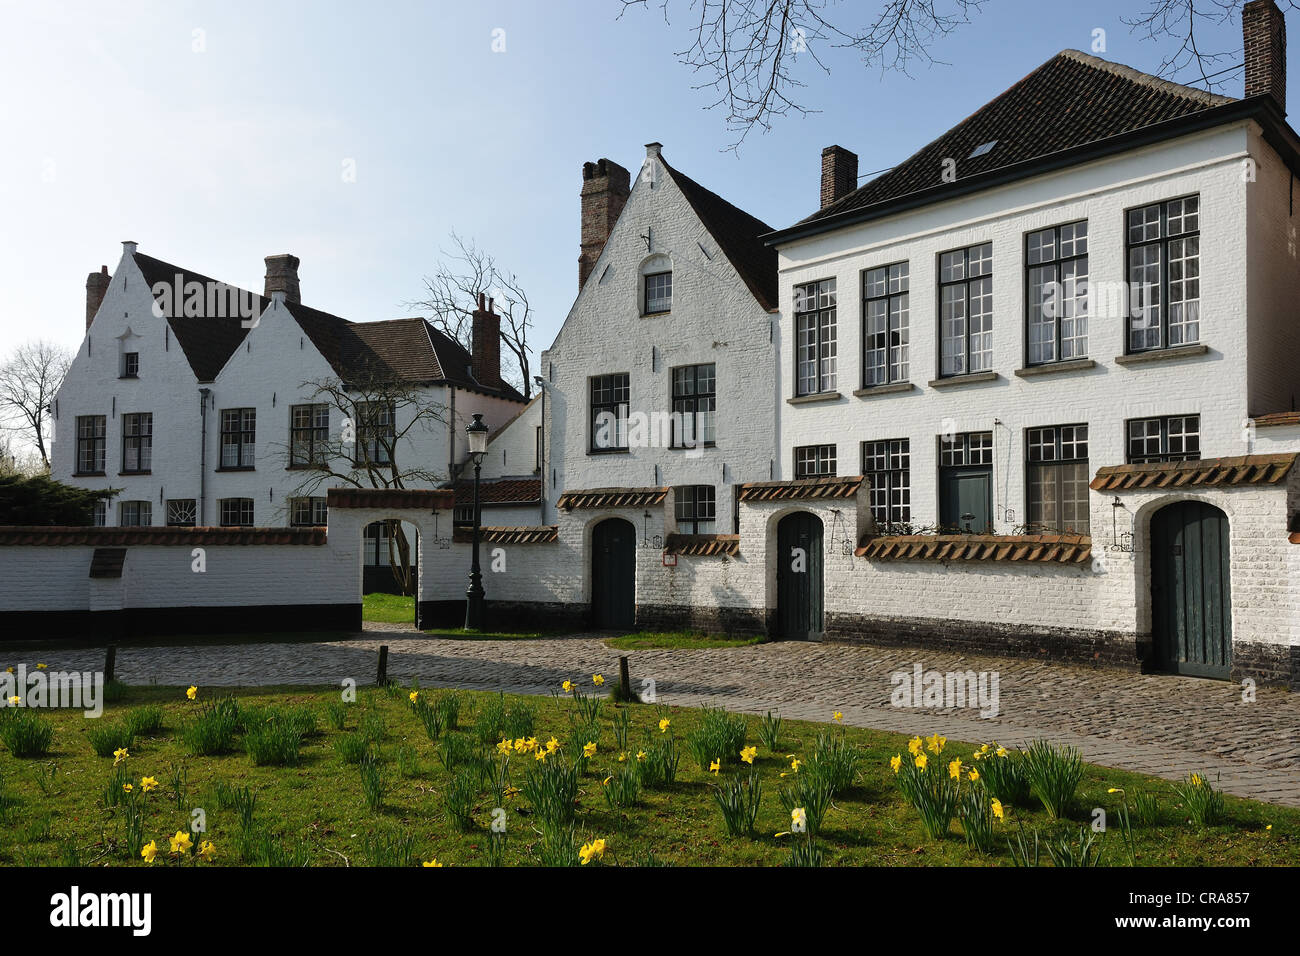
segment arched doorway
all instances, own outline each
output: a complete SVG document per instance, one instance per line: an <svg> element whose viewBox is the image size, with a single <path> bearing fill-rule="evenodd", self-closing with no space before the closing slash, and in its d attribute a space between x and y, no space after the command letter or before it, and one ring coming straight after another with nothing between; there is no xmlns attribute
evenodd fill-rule
<svg viewBox="0 0 1300 956"><path fill-rule="evenodd" d="M415 525L399 519L387 519L372 522L363 529L362 593L363 620L391 624L417 624L419 530Z"/></svg>
<svg viewBox="0 0 1300 956"><path fill-rule="evenodd" d="M789 640L820 639L824 629L823 612L823 525L818 516L805 512L796 512L781 518L777 528L777 636Z"/></svg>
<svg viewBox="0 0 1300 956"><path fill-rule="evenodd" d="M635 622L635 559L636 529L631 522L618 518L609 518L598 523L593 530L591 557L592 626L601 629L631 629Z"/></svg>
<svg viewBox="0 0 1300 956"><path fill-rule="evenodd" d="M1201 501L1182 501L1165 506L1154 514L1151 523L1152 619L1154 664L1162 670L1187 675L1227 679L1231 669L1231 613L1229 528L1227 516L1219 509Z"/></svg>

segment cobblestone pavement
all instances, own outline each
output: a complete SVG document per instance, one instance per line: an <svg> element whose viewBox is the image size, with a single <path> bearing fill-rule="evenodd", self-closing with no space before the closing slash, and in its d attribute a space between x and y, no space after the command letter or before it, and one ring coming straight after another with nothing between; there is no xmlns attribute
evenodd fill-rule
<svg viewBox="0 0 1300 956"><path fill-rule="evenodd" d="M1231 683L920 650L803 643L775 643L728 649L616 651L592 634L528 641L471 641L428 638L411 629L383 624L341 641L179 646L123 647L117 654L117 676L126 682L241 686L336 683L350 677L367 684L375 679L378 646L389 645L388 675L404 683L417 677L422 685L548 694L565 679L588 679L596 671L615 681L619 654L629 655L633 689L652 678L660 703L683 705L710 703L758 715L771 709L790 719L827 721L839 709L848 724L914 734L939 732L955 740L1022 745L1036 737L1076 746L1089 762L1178 780L1191 771L1207 773L1231 794L1300 807L1300 694L1261 688L1254 702L1243 702L1241 686ZM999 672L999 714L985 719L974 709L907 709L890 706L891 673L912 671L918 661L926 670ZM102 650L68 649L38 652L51 669L101 669Z"/></svg>

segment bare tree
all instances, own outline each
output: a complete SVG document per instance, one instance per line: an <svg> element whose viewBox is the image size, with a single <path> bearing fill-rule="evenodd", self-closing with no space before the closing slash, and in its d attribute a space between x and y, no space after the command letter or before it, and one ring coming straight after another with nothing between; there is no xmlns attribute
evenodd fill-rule
<svg viewBox="0 0 1300 956"><path fill-rule="evenodd" d="M441 258L433 275L424 277L425 298L406 304L430 312L429 321L457 341L468 350L472 348L472 316L481 293L492 298L502 319L501 342L514 357L514 368L503 372L503 378L527 398L531 397L532 380L528 340L533 324L532 310L526 293L516 274L498 265L494 257L453 231L450 236L454 250L440 250Z"/></svg>
<svg viewBox="0 0 1300 956"><path fill-rule="evenodd" d="M63 346L42 340L21 344L10 359L0 366L0 419L7 429L15 432L35 446L43 467L48 471L49 461L45 438L45 428L50 406L72 361L73 353Z"/></svg>
<svg viewBox="0 0 1300 956"><path fill-rule="evenodd" d="M934 42L968 24L983 8L984 0L880 0L875 4L842 4L827 0L675 0L690 11L690 45L676 54L679 60L702 78L695 88L711 90L717 95L709 107L725 111L728 128L736 137L730 148L737 149L754 127L767 131L777 116L817 112L796 99L803 84L795 73L803 57L826 73L830 72L821 55L834 49L853 50L867 66L906 74L915 63L939 63L931 53ZM1216 51L1205 50L1198 41L1197 27L1238 18L1244 0L1150 0L1144 13L1120 20L1143 38L1178 45L1162 62L1157 74L1168 79L1193 67L1210 87L1220 86L1241 64L1219 72L1212 69L1228 58L1237 58L1240 50ZM620 19L631 7L649 7L652 0L621 0ZM655 0L667 23L674 0Z"/></svg>
<svg viewBox="0 0 1300 956"><path fill-rule="evenodd" d="M411 451L410 441L420 435L432 435L445 426L445 406L431 399L428 390L396 379L386 372L368 372L351 381L329 378L304 383L309 402L330 407L330 421L340 423L337 430L295 427L285 451L286 463L302 476L289 497L313 497L327 487L384 488L430 487L442 483L448 476L423 466ZM411 546L399 520L387 521L389 562L403 595L415 593Z"/></svg>

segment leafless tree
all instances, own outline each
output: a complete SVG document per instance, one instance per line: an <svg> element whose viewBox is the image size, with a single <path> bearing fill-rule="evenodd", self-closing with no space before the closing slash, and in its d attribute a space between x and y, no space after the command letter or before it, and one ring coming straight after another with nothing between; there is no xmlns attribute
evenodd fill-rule
<svg viewBox="0 0 1300 956"><path fill-rule="evenodd" d="M426 389L395 379L385 372L374 371L345 382L335 377L306 382L307 402L329 406L331 427L325 435L313 428L308 432L295 429L284 451L286 461L301 477L290 498L319 496L328 487L384 488L430 487L446 481L447 475L426 467L411 452L410 440L421 435L433 435L446 424L446 407L432 399ZM389 562L403 595L415 593L411 544L397 519L387 521Z"/></svg>
<svg viewBox="0 0 1300 956"><path fill-rule="evenodd" d="M44 469L48 470L49 460L45 437L45 428L50 406L72 361L73 353L63 346L42 340L21 344L9 359L0 366L0 421L4 427L34 445Z"/></svg>
<svg viewBox="0 0 1300 956"><path fill-rule="evenodd" d="M503 371L503 378L527 398L531 397L532 380L528 340L533 323L530 301L516 273L498 265L493 256L453 231L450 236L454 249L440 251L441 258L433 275L424 277L425 298L407 304L430 313L428 320L469 350L472 346L472 316L481 294L491 297L502 319L501 342L514 357L514 369Z"/></svg>
<svg viewBox="0 0 1300 956"><path fill-rule="evenodd" d="M1120 19L1142 39L1164 42L1169 45L1169 51L1162 60L1156 74L1167 79L1193 70L1201 82L1210 90L1222 89L1242 66L1240 49L1212 50L1203 47L1198 36L1198 28L1239 21L1244 0L1148 0L1147 8L1139 15ZM1295 2L1284 0L1278 6L1284 10L1295 10ZM1220 64L1234 60L1234 64L1222 70L1212 69Z"/></svg>

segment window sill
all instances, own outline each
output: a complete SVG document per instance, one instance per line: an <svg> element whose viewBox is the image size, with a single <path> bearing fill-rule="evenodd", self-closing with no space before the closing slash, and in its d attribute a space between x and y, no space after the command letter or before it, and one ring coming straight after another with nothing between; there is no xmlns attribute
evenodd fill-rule
<svg viewBox="0 0 1300 956"><path fill-rule="evenodd" d="M87 472L74 472L72 477L106 477L106 471L89 471Z"/></svg>
<svg viewBox="0 0 1300 956"><path fill-rule="evenodd" d="M701 444L691 445L671 445L669 448L670 451L682 451L686 452L707 450L716 448L716 442L706 442Z"/></svg>
<svg viewBox="0 0 1300 956"><path fill-rule="evenodd" d="M909 392L915 389L915 385L910 382L899 382L890 384L867 386L855 390L852 394L856 397L868 398L873 396Z"/></svg>
<svg viewBox="0 0 1300 956"><path fill-rule="evenodd" d="M152 474L151 470L124 471L119 471L119 477L126 476L147 476Z"/></svg>
<svg viewBox="0 0 1300 956"><path fill-rule="evenodd" d="M642 318L654 318L667 316L671 315L671 309L667 310L650 312L643 312L641 315Z"/></svg>
<svg viewBox="0 0 1300 956"><path fill-rule="evenodd" d="M1206 355L1209 351L1208 345L1202 344L1197 344L1161 349L1157 349L1141 352L1117 356L1115 360L1116 364L1123 366L1139 365L1169 360L1169 361Z"/></svg>
<svg viewBox="0 0 1300 956"><path fill-rule="evenodd" d="M327 463L311 463L291 464L286 466L285 470L290 471L328 471Z"/></svg>
<svg viewBox="0 0 1300 956"><path fill-rule="evenodd" d="M587 455L595 455L630 454L630 448L606 448L604 449L589 449Z"/></svg>
<svg viewBox="0 0 1300 956"><path fill-rule="evenodd" d="M216 472L250 472L255 471L255 466L220 466L215 469Z"/></svg>
<svg viewBox="0 0 1300 956"><path fill-rule="evenodd" d="M1023 378L1085 370L1097 367L1094 359L1077 359L1024 367L1015 371L1015 375Z"/></svg>
<svg viewBox="0 0 1300 956"><path fill-rule="evenodd" d="M787 402L792 405L812 404L824 402L839 401L844 396L838 391L827 391L812 394L795 396L787 399Z"/></svg>
<svg viewBox="0 0 1300 956"><path fill-rule="evenodd" d="M997 381L1000 377L997 372L989 371L970 373L939 378L928 382L929 387L939 389L966 385L986 383Z"/></svg>
<svg viewBox="0 0 1300 956"><path fill-rule="evenodd" d="M140 377L137 375L133 375L127 374L125 375L120 375L118 380L137 379Z"/></svg>

